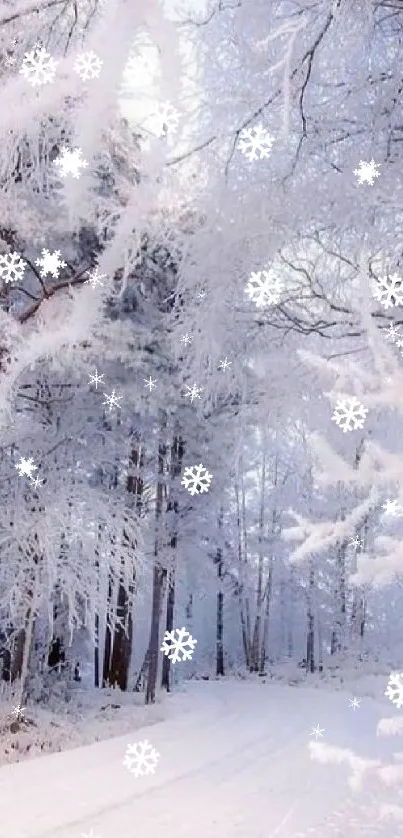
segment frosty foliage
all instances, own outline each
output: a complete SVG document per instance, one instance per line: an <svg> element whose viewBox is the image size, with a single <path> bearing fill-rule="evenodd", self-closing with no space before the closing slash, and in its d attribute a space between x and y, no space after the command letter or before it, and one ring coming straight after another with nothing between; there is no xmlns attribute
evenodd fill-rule
<svg viewBox="0 0 403 838"><path fill-rule="evenodd" d="M325 0L319 4L256 0L174 12L158 0L98 0L36 6L23 1L1 11L0 230L0 423L1 493L0 627L11 647L29 621L22 666L36 668L28 648L38 632L44 658L59 614L61 635L69 642L82 631L91 642L89 658L112 638L137 674L151 669L148 647L169 620L168 590L180 620L199 638L191 672L218 667L220 618L225 625L222 661L263 672L269 660L285 654L305 659L309 619L335 651L346 647L349 637L341 613L357 628L364 603L349 587L344 612L334 592L353 579L356 587L392 580L402 564L399 534L381 515L385 493L403 503L402 468L398 420L403 408L402 359L381 333L399 310L372 293L375 277L399 276L403 222L397 188L400 184L399 101L401 79L398 14L383 17L383 2L359 4ZM353 434L342 434L331 420L332 409L348 395L364 406ZM54 59L47 83L32 85L32 57L41 48ZM208 484L190 493L180 475L194 463L206 463ZM21 457L32 458L44 482L40 487L18 478L15 465ZM380 170L373 183L357 182L356 167L375 158ZM363 550L347 552L349 539L368 527ZM63 262L44 272L43 254L59 254ZM4 270L13 253L24 262L13 275ZM383 602L370 614L374 625L383 626ZM75 167L66 162L66 150L76 150ZM88 380L99 369L102 388Z"/></svg>

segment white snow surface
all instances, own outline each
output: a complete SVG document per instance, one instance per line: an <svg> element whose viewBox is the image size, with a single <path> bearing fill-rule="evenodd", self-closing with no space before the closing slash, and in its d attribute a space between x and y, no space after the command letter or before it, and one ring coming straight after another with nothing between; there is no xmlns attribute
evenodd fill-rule
<svg viewBox="0 0 403 838"><path fill-rule="evenodd" d="M375 734L379 719L387 714L391 704L366 696L357 711L350 709L347 692L249 682L249 681L190 682L184 691L170 697L167 718L120 737L0 768L0 838L72 838L92 834L100 838L159 838L295 838L303 836L398 836L399 825L375 816L379 804L387 801L377 796L379 791L353 793L349 787L346 766L318 763L310 757L311 729L318 724L325 731L321 742L352 750L365 759L388 760L397 746L391 738L381 739ZM136 778L122 765L127 744L146 739L161 755L155 774Z"/></svg>

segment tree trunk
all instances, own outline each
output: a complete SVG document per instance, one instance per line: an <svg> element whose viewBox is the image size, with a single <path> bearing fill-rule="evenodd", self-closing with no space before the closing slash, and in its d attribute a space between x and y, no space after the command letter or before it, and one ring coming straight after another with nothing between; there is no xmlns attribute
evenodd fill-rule
<svg viewBox="0 0 403 838"><path fill-rule="evenodd" d="M21 677L26 634L25 629L20 629L14 638L13 643L10 672L10 680L13 682Z"/></svg>
<svg viewBox="0 0 403 838"><path fill-rule="evenodd" d="M103 669L102 686L105 687L109 685L110 681L110 671L112 648L112 628L107 617L107 622L105 628L104 653L103 662ZM109 579L108 592L108 602L110 603L112 599L112 594L113 592L111 579Z"/></svg>
<svg viewBox="0 0 403 838"><path fill-rule="evenodd" d="M308 607L307 610L307 648L306 655L307 671L314 673L315 671L315 656L314 652L315 630L314 605L315 579L315 572L313 562L311 561L309 573Z"/></svg>
<svg viewBox="0 0 403 838"><path fill-rule="evenodd" d="M258 544L258 572L256 598L256 612L254 629L251 650L250 670L255 672L259 671L259 659L261 639L262 608L263 604L263 580L264 558L264 532L265 510L265 494L266 464L265 451L263 446L263 455L260 485L260 500L259 521Z"/></svg>
<svg viewBox="0 0 403 838"><path fill-rule="evenodd" d="M116 623L114 628L113 639L111 642L111 655L108 680L111 686L119 686L122 691L127 691L128 675L131 653L131 643L126 631L125 627L128 617L128 606L129 600L127 592L121 581L118 588L118 592L116 614Z"/></svg>
<svg viewBox="0 0 403 838"><path fill-rule="evenodd" d="M153 593L151 623L150 635L147 661L148 667L145 704L155 703L157 675L158 667L160 616L161 618L162 606L166 576L166 570L155 563L153 574Z"/></svg>
<svg viewBox="0 0 403 838"><path fill-rule="evenodd" d="M175 591L176 555L178 542L179 510L179 504L177 494L177 479L181 474L185 449L184 442L176 429L170 452L171 457L170 466L170 481L169 494L167 506L167 514L171 513L172 517L171 533L169 542L171 557L171 564L168 576L168 586L165 631L172 632L174 625ZM169 692L171 686L170 682L171 666L171 661L165 654L162 661L162 673L161 686Z"/></svg>
<svg viewBox="0 0 403 838"><path fill-rule="evenodd" d="M289 578L290 595L289 599L290 601L291 607L289 611L287 623L287 637L288 657L292 659L294 652L294 617L295 595L295 570L292 566L290 569Z"/></svg>
<svg viewBox="0 0 403 838"><path fill-rule="evenodd" d="M239 489L236 483L235 490L237 513L238 556L238 569L239 581L237 595L239 606L242 638L246 667L250 668L251 653L250 628L249 612L246 608L245 597L245 567L246 559L243 554L244 546L241 521L241 514L239 494Z"/></svg>
<svg viewBox="0 0 403 838"><path fill-rule="evenodd" d="M175 588L175 567L172 567L169 572L168 577L168 590L167 595L166 618L165 630L168 632L173 632L174 622ZM162 660L162 669L161 686L170 692L171 683L170 685L171 661L165 654Z"/></svg>
<svg viewBox="0 0 403 838"><path fill-rule="evenodd" d="M260 664L259 669L260 675L264 673L266 664L268 644L270 610L272 590L273 568L273 557L270 557L270 563L268 577L266 584L266 589L264 594L265 606L265 610L260 655Z"/></svg>
<svg viewBox="0 0 403 838"><path fill-rule="evenodd" d="M222 587L222 583L224 572L223 555L222 546L219 544L216 555L217 575L218 592L217 593L217 607L216 630L216 676L224 676L224 593ZM223 511L221 508L218 521L219 537L220 539L223 522Z"/></svg>
<svg viewBox="0 0 403 838"><path fill-rule="evenodd" d="M99 668L99 616L97 612L95 615L95 635L94 658L94 684L96 688L99 688L100 681L99 676L100 675Z"/></svg>
<svg viewBox="0 0 403 838"><path fill-rule="evenodd" d="M165 440L166 426L166 414L161 412L160 431L160 440L158 448L158 477L155 516L154 562L153 579L152 608L150 634L147 655L147 678L145 704L155 703L156 685L157 680L160 632L160 622L167 571L160 561L162 516L164 493L164 481L166 457L166 444Z"/></svg>

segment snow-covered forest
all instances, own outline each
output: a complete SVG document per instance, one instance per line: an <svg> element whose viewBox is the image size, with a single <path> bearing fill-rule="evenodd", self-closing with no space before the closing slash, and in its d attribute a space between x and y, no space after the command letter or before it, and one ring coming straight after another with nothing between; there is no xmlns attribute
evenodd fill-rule
<svg viewBox="0 0 403 838"><path fill-rule="evenodd" d="M2 742L0 763L56 747L32 731L83 696L95 706L109 700L152 719L165 696L180 692L188 682L224 678L320 685L348 672L380 674L395 706L403 702L403 642L403 447L403 286L402 109L403 7L401 0L44 0L3 0L0 5L0 439L0 725ZM403 766L365 762L351 749L314 742L312 761L350 765L354 779L399 787ZM379 724L384 735L403 731L399 717ZM403 822L396 795L383 811Z"/></svg>

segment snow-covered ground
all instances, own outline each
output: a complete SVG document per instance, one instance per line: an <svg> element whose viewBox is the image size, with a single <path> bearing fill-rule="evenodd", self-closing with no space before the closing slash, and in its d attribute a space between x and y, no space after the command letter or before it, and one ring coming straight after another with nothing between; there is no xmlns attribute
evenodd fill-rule
<svg viewBox="0 0 403 838"><path fill-rule="evenodd" d="M318 725L325 730L321 741L354 751L364 758L385 759L396 750L396 740L376 737L378 719L390 715L394 709L387 699L364 696L358 710L349 707L350 692L288 686L272 683L226 680L215 682L192 682L170 699L166 718L114 739L1 767L0 772L0 838L75 838L83 834L109 838L190 838L293 838L298 835L333 836L399 835L394 824L380 821L374 814L377 810L377 792L353 792L348 786L348 769L342 765L320 764L310 756L311 729ZM136 778L122 765L127 745L146 738L161 755L155 774Z"/></svg>

